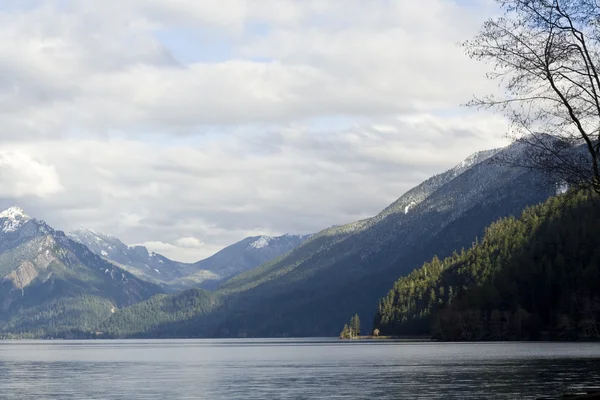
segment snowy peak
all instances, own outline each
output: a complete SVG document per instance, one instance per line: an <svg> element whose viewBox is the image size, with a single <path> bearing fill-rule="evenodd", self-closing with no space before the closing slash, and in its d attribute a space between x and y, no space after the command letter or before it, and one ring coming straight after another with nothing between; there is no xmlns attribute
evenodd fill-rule
<svg viewBox="0 0 600 400"><path fill-rule="evenodd" d="M15 231L32 218L26 214L22 208L16 206L12 206L5 210L0 213L0 218L3 232L13 232Z"/></svg>
<svg viewBox="0 0 600 400"><path fill-rule="evenodd" d="M391 214L401 213L406 215L422 202L433 193L446 184L463 173L481 163L494 156L504 149L494 149L475 152L454 167L445 172L432 177L407 192L370 221L375 222Z"/></svg>
<svg viewBox="0 0 600 400"><path fill-rule="evenodd" d="M141 245L128 245L124 243L118 238L110 234L97 231L93 229L83 227L67 234L70 238L81 243L90 249L94 253L126 270L141 279L157 283L166 283L173 279L180 278L182 275L183 264L169 259L159 254L153 252L149 252L147 248Z"/></svg>
<svg viewBox="0 0 600 400"><path fill-rule="evenodd" d="M502 149L493 149L489 150L479 151L472 154L452 169L455 171L460 173L473 166L474 165L479 163L489 158L498 153Z"/></svg>
<svg viewBox="0 0 600 400"><path fill-rule="evenodd" d="M262 249L266 248L270 246L285 246L289 243L299 242L307 238L310 235L303 235L288 233L281 236L268 236L264 235L256 238L250 243L247 245L247 249Z"/></svg>
<svg viewBox="0 0 600 400"><path fill-rule="evenodd" d="M220 280L224 280L258 266L281 256L294 249L311 235L306 235L292 234L288 233L281 236L267 236L267 235L248 237L225 248L210 257L193 264L192 270L198 270L209 271L218 276Z"/></svg>
<svg viewBox="0 0 600 400"><path fill-rule="evenodd" d="M257 249L263 248L268 246L273 239L272 237L266 236L262 236L248 245L251 247Z"/></svg>
<svg viewBox="0 0 600 400"><path fill-rule="evenodd" d="M285 234L280 237L280 238L284 238L303 239L309 236L312 236L309 234L310 235L303 234L285 233Z"/></svg>
<svg viewBox="0 0 600 400"><path fill-rule="evenodd" d="M19 218L30 219L30 217L25 213L23 209L17 206L12 206L7 209L1 212L0 214L0 218L9 218L14 219Z"/></svg>
<svg viewBox="0 0 600 400"><path fill-rule="evenodd" d="M97 241L106 240L108 239L113 240L118 239L113 236L109 234L101 232L98 232L94 230L89 228L82 227L69 233L68 236L75 240L83 243L82 238L93 238Z"/></svg>

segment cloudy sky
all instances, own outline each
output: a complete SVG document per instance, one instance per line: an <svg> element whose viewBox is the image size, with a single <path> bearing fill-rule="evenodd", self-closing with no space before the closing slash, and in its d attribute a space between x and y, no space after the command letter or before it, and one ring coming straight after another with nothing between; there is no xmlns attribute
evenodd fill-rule
<svg viewBox="0 0 600 400"><path fill-rule="evenodd" d="M143 244L176 260L196 261L244 237L259 234L306 233L373 215L425 178L452 167L474 151L503 145L506 123L502 118L459 107L474 94L494 91L496 84L483 79L487 66L469 60L455 44L473 35L485 19L496 12L491 0L105 0L1 0L0 9L0 207L16 204L58 229L69 230L84 226L116 235L128 244Z"/></svg>

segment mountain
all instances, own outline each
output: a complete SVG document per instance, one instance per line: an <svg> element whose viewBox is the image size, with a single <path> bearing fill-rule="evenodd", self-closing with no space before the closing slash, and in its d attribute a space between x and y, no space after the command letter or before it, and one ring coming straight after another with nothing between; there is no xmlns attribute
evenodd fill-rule
<svg viewBox="0 0 600 400"><path fill-rule="evenodd" d="M87 246L90 250L142 279L165 285L174 280L185 276L185 270L188 265L171 260L157 253L151 252L145 247L140 245L136 246L129 246L110 234L98 232L87 228L81 228L67 234L70 238ZM206 279L217 279L211 273Z"/></svg>
<svg viewBox="0 0 600 400"><path fill-rule="evenodd" d="M259 236L246 238L221 250L213 256L195 263L183 263L174 261L157 253L152 252L143 246L128 246L114 236L85 228L81 228L67 234L70 238L85 245L95 253L142 279L159 284L169 291L174 291L196 287L213 289L227 279L287 253L300 244L309 236L288 234L279 237Z"/></svg>
<svg viewBox="0 0 600 400"><path fill-rule="evenodd" d="M275 259L289 252L298 246L311 235L286 234L278 237L264 236L249 237L227 247L210 257L193 264L187 268L188 276L177 281L183 284L180 286L185 286L185 282L194 280L198 273L193 271L208 271L214 274L222 281L252 269L264 263Z"/></svg>
<svg viewBox="0 0 600 400"><path fill-rule="evenodd" d="M379 304L375 325L385 335L429 334L441 340L477 340L600 339L600 239L598 235L600 220L600 200L596 194L578 192L557 196L540 205L525 210L519 219L506 218L491 225L482 240L467 250L442 260L434 258L406 277L399 279Z"/></svg>
<svg viewBox="0 0 600 400"><path fill-rule="evenodd" d="M429 179L406 193L375 217L327 229L312 236L286 255L231 278L216 293L215 308L208 317L201 319L202 327L192 318L186 323L173 326L172 335L192 335L200 330L209 336L337 336L341 327L356 311L367 324L374 319L377 302L389 289L389 285L436 255L443 257L448 256L456 249L466 247L483 234L485 227L499 218L519 214L525 207L544 201L556 191L537 172L501 164L498 160L525 153L519 143L506 148L476 153L453 168ZM161 330L161 325L154 328L145 327L144 335L153 329Z"/></svg>
<svg viewBox="0 0 600 400"><path fill-rule="evenodd" d="M180 337L191 337L206 336L211 333L205 329L210 325L206 323L207 317L217 306L221 304L219 296L207 290L196 288L170 295L157 295L148 300L124 309L112 315L109 319L102 321L98 328L105 338L119 338L138 337L157 338L172 337L174 332L178 332Z"/></svg>
<svg viewBox="0 0 600 400"><path fill-rule="evenodd" d="M389 288L390 283L407 274L437 253L441 257L451 254L453 250L470 245L475 238L482 235L486 226L500 217L519 214L525 207L545 201L556 189L542 186L543 179L532 171L500 164L496 161L505 154L521 152L520 146L516 145L504 149L476 153L448 171L429 179L406 193L375 217L321 232L283 258L233 278L223 286L223 290L231 294L229 318L215 326L215 335L282 335L298 336L337 335L341 327L356 311L367 324L372 321L378 300Z"/></svg>
<svg viewBox="0 0 600 400"><path fill-rule="evenodd" d="M159 287L141 280L101 258L82 245L68 238L63 232L54 230L44 222L30 217L19 207L11 207L0 214L0 333L63 334L69 331L91 330L100 320L108 318L117 309L131 305L162 292Z"/></svg>

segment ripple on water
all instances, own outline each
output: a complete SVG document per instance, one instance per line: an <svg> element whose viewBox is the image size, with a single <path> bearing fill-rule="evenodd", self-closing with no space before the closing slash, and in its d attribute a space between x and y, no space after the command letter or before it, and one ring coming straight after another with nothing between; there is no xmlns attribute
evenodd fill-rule
<svg viewBox="0 0 600 400"><path fill-rule="evenodd" d="M480 343L476 344L376 342L360 343L325 339L293 340L254 340L109 341L0 342L0 397L8 399L324 399L452 399L481 399L493 394L496 399L534 398L597 385L600 380L600 345L588 343Z"/></svg>

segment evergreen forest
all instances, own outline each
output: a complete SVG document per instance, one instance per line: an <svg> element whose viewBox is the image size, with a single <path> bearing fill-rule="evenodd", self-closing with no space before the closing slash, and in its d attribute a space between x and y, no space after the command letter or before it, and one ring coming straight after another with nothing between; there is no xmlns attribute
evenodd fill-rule
<svg viewBox="0 0 600 400"><path fill-rule="evenodd" d="M442 260L435 257L407 276L396 281L390 291L379 303L374 325L384 335L413 335L426 334L440 340L589 340L600 339L600 238L597 233L600 222L600 199L597 194L580 191L549 198L545 203L527 208L519 218L510 217L501 219L487 228L482 239L474 242L471 248L457 252Z"/></svg>

